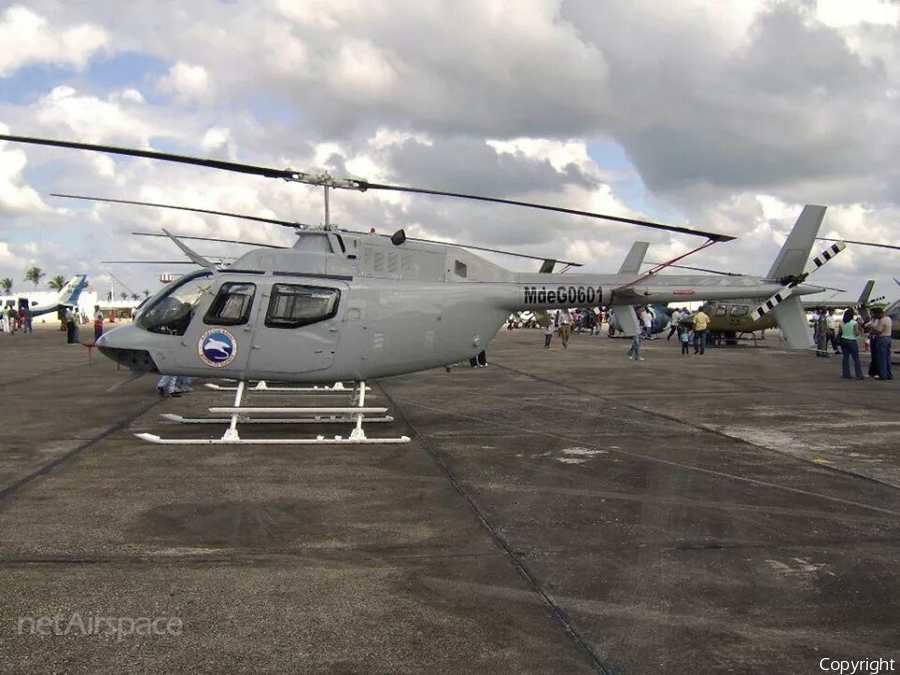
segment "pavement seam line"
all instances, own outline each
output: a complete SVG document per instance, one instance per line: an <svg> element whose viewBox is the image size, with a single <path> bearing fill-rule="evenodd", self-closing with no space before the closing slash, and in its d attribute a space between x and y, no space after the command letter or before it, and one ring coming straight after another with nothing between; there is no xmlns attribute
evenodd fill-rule
<svg viewBox="0 0 900 675"><path fill-rule="evenodd" d="M22 487L32 482L38 478L49 473L59 465L76 456L96 443L121 430L162 402L158 400L146 405L130 416L114 424L98 435L45 464L25 476L14 481L0 491L0 509L5 500Z"/></svg>
<svg viewBox="0 0 900 675"><path fill-rule="evenodd" d="M563 610L541 586L525 564L514 552L508 543L490 523L444 462L440 459L428 443L406 417L391 395L379 385L383 394L395 410L397 415L409 429L412 435L421 445L429 457L449 481L451 485L463 499L494 542L510 560L516 570L526 581L533 591L543 599L550 614L563 628L579 649L588 658L591 665L605 675L618 675L618 671L598 657L574 628Z"/></svg>

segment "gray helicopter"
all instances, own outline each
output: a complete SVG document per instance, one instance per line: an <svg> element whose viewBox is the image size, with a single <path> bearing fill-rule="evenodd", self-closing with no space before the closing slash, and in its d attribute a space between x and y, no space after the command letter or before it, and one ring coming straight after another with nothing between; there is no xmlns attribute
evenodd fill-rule
<svg viewBox="0 0 900 675"><path fill-rule="evenodd" d="M181 245L203 269L174 280L147 301L133 323L105 333L96 345L104 355L136 371L249 380L271 380L316 384L365 380L420 371L470 359L484 349L513 311L602 306L616 307L623 327L636 329L628 319L630 305L641 304L772 296L771 306L793 347L810 348L811 340L798 297L823 290L804 283L811 270L805 266L826 207L806 205L767 277L739 276L720 278L698 275L659 275L668 262L646 273L584 274L516 273L503 268L460 246L410 239L400 230L391 236L332 229L301 232L291 249L257 247L222 269ZM329 189L392 190L510 204L617 221L707 238L697 250L734 237L705 231L510 200L391 185L149 151L0 134L0 140L79 149L177 162L322 186L327 198Z"/></svg>

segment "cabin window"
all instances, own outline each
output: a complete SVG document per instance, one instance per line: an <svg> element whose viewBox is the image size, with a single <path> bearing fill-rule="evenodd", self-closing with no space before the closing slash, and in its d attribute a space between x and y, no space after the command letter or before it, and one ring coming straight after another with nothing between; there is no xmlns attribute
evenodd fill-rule
<svg viewBox="0 0 900 675"><path fill-rule="evenodd" d="M749 306L735 306L732 308L731 315L733 317L739 317L746 316L749 312Z"/></svg>
<svg viewBox="0 0 900 675"><path fill-rule="evenodd" d="M455 268L454 270L456 275L463 278L467 278L467 265L461 261L455 260Z"/></svg>
<svg viewBox="0 0 900 675"><path fill-rule="evenodd" d="M255 284L234 282L223 284L211 305L204 318L204 323L208 325L242 325L248 322L251 308L256 288Z"/></svg>
<svg viewBox="0 0 900 675"><path fill-rule="evenodd" d="M137 316L135 323L140 327L151 332L172 335L184 335L192 319L197 306L212 284L211 273L204 271L178 279L162 296L148 302L147 307Z"/></svg>
<svg viewBox="0 0 900 675"><path fill-rule="evenodd" d="M714 316L725 316L727 312L728 308L728 307L724 305L720 305L716 307L714 312Z"/></svg>
<svg viewBox="0 0 900 675"><path fill-rule="evenodd" d="M332 318L336 315L341 291L332 288L287 284L274 284L264 324L269 327L286 328L296 328Z"/></svg>

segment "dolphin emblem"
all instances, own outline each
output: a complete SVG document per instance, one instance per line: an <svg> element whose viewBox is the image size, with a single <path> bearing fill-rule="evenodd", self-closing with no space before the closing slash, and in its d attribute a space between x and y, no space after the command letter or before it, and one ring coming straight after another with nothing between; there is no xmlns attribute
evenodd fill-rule
<svg viewBox="0 0 900 675"><path fill-rule="evenodd" d="M205 351L212 350L220 352L226 357L229 356L233 347L229 342L211 337L204 343L203 350Z"/></svg>

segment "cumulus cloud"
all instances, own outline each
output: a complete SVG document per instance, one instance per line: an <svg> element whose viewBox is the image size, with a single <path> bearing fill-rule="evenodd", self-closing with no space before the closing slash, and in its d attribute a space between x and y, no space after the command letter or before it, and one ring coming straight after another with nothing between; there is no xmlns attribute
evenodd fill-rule
<svg viewBox="0 0 900 675"><path fill-rule="evenodd" d="M40 15L21 5L15 5L7 9L0 17L0 44L4 45L0 53L0 78L11 75L24 66L36 64L68 65L78 69L83 69L91 57L105 49L108 43L107 32L98 26L86 23L69 26L52 24Z"/></svg>
<svg viewBox="0 0 900 675"><path fill-rule="evenodd" d="M200 99L209 97L211 85L208 71L201 65L192 65L180 62L172 66L166 75L159 80L158 89L163 92L185 100Z"/></svg>
<svg viewBox="0 0 900 675"><path fill-rule="evenodd" d="M16 213L34 213L48 210L35 190L25 182L22 174L27 162L26 153L20 148L12 147L6 142L0 142L0 215L6 215ZM9 134L9 128L0 122L0 133Z"/></svg>

